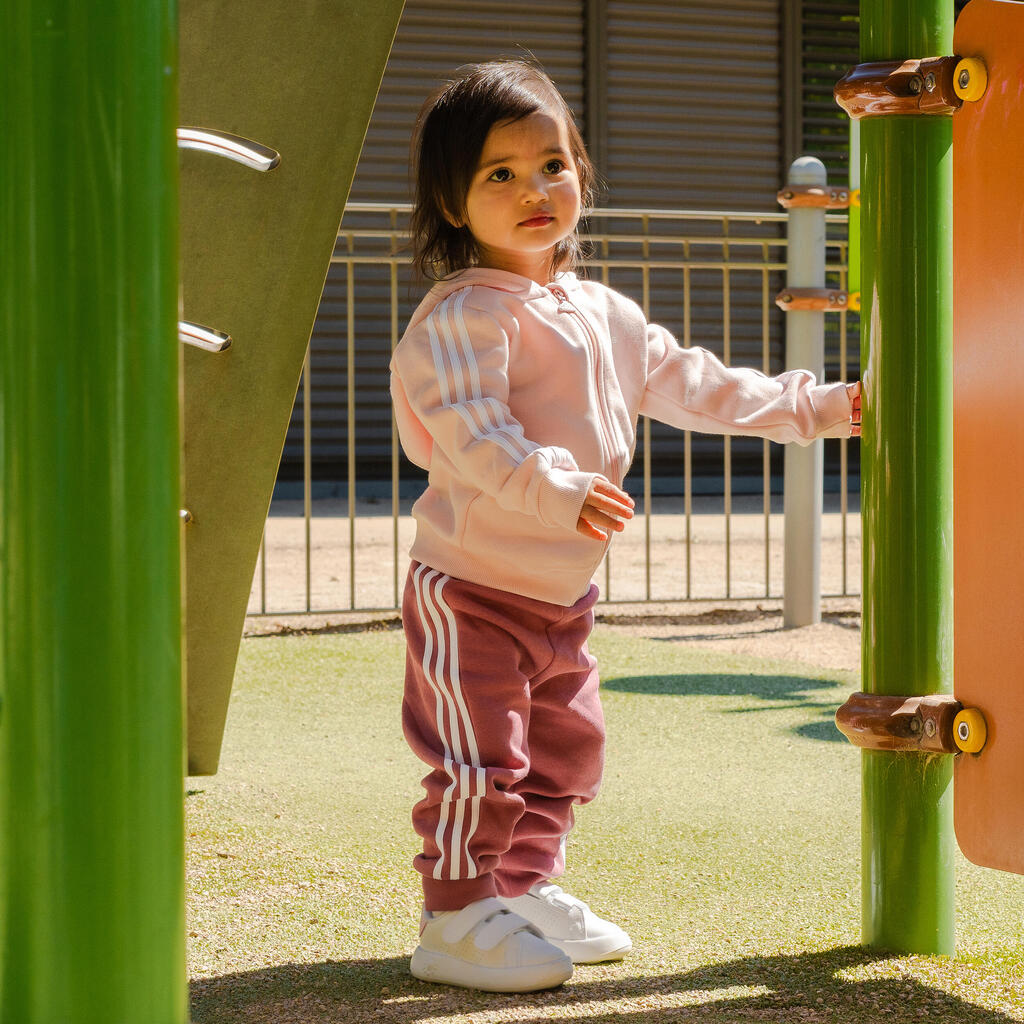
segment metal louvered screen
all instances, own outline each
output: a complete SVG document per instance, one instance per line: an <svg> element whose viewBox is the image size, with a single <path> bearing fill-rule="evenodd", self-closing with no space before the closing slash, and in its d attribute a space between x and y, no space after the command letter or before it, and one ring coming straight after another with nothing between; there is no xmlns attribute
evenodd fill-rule
<svg viewBox="0 0 1024 1024"><path fill-rule="evenodd" d="M409 145L416 116L426 96L460 65L503 57L532 57L541 62L579 118L583 102L583 0L520 0L515 4L482 2L478 0L407 0L369 127L349 201L401 203L410 201ZM391 433L388 370L392 338L390 269L385 265L357 267L351 286L355 307L348 305L348 268L338 264L331 266L316 322L311 348L313 460L318 481L345 480L348 436L348 339L350 327L355 338L354 379L358 400L354 424L360 482L390 476ZM302 477L302 397L301 388L285 448L281 476L289 480ZM402 268L396 281L398 301L397 330L401 331L424 290ZM403 460L402 479L419 479L419 471ZM389 239L380 242L382 252L389 251ZM345 224L359 220L348 214Z"/></svg>
<svg viewBox="0 0 1024 1024"><path fill-rule="evenodd" d="M725 0L721 2L609 0L607 37L608 151L608 206L762 210L771 207L779 182L779 6L776 0Z"/></svg>

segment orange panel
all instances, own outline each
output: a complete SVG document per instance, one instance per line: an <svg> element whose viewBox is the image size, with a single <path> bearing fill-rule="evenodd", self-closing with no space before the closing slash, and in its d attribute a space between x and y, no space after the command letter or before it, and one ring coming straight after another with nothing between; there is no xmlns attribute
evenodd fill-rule
<svg viewBox="0 0 1024 1024"><path fill-rule="evenodd" d="M957 756L955 774L955 830L960 847L971 862L1024 874L1024 403L1024 3L995 0L971 0L955 25L954 52L961 57L981 57L988 70L988 87L981 101L967 103L953 116L954 196L954 692L963 705L978 707L987 719L988 741L981 753Z"/></svg>

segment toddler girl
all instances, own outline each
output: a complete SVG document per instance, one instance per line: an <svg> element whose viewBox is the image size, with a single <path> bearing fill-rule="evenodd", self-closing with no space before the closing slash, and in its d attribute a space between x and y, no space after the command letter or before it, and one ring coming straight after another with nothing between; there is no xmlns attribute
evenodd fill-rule
<svg viewBox="0 0 1024 1024"><path fill-rule="evenodd" d="M564 841L573 824L573 806L596 796L602 772L604 733L596 664L586 648L598 592L591 579L615 533L633 516L633 501L620 487L633 455L639 413L688 430L764 436L782 442L851 435L857 386L820 386L803 370L770 378L750 369L729 369L703 348L681 349L665 329L647 322L637 304L603 285L576 278L577 222L590 201L594 173L569 110L547 75L525 62L497 62L470 67L426 103L419 123L416 154L417 192L413 223L417 265L437 281L415 313L392 359L392 393L403 450L414 463L429 470L429 486L412 510L417 527L403 605L408 660L402 725L412 749L431 769L412 817L424 849L415 859L425 894L420 939L410 967L417 978L494 991L528 991L560 984L577 964L621 958L632 946L626 933L550 882L564 871Z"/></svg>

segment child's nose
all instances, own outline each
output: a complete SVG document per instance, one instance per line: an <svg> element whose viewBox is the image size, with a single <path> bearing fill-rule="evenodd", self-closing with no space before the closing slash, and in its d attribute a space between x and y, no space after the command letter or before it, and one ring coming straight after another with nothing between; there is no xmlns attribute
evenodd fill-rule
<svg viewBox="0 0 1024 1024"><path fill-rule="evenodd" d="M547 197L547 179L542 175L536 175L526 180L524 187L524 199L528 201L534 201Z"/></svg>

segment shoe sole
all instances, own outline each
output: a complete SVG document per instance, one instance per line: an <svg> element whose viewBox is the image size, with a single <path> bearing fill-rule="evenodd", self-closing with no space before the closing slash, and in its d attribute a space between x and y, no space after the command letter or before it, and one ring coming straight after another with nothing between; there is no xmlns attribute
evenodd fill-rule
<svg viewBox="0 0 1024 1024"><path fill-rule="evenodd" d="M530 992L557 987L572 977L573 965L569 959L560 959L544 964L515 968L489 968L441 953L429 951L420 946L415 951L410 962L410 970L413 976L423 981L493 992L510 993Z"/></svg>
<svg viewBox="0 0 1024 1024"><path fill-rule="evenodd" d="M595 964L620 960L632 950L632 942L628 940L623 944L620 940L606 938L599 940L558 940L546 936L546 940L560 949L568 955L574 964Z"/></svg>

